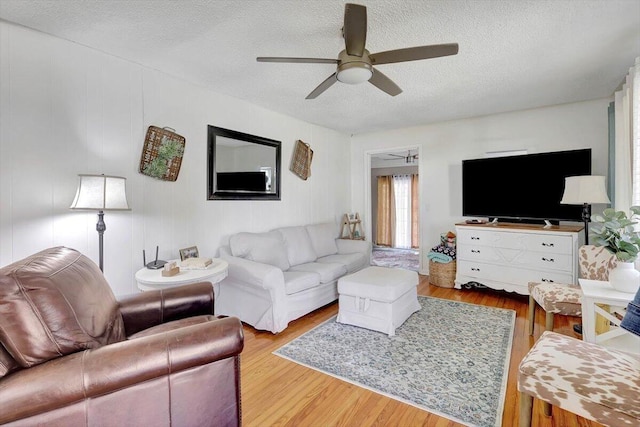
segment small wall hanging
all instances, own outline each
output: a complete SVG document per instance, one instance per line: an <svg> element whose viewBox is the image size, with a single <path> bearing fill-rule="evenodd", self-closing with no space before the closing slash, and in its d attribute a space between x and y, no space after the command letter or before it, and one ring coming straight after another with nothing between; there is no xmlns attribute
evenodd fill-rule
<svg viewBox="0 0 640 427"><path fill-rule="evenodd" d="M154 126L149 126L147 131L140 161L139 172L145 175L155 178L168 181L176 181L180 169L185 147L185 138L175 132L175 130L167 127L161 128Z"/></svg>
<svg viewBox="0 0 640 427"><path fill-rule="evenodd" d="M298 139L294 148L290 169L293 173L302 179L306 181L311 174L311 164L313 156L313 151L309 145Z"/></svg>

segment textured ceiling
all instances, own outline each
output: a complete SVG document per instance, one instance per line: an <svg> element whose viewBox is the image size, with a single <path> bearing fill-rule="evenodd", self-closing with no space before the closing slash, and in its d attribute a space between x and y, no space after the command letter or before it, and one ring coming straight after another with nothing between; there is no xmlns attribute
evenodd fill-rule
<svg viewBox="0 0 640 427"><path fill-rule="evenodd" d="M397 48L457 42L460 50L456 56L377 66L405 92L393 98L368 83L353 85L337 83L313 101L304 97L336 69L332 64L289 64L257 63L256 56L282 56L336 58L345 45L341 33L345 2L338 0L261 1L147 0L0 0L0 18L85 45L276 111L349 134L389 129L611 96L640 52L640 0L394 0L373 0L358 2L367 6L368 18L367 49L373 53Z"/></svg>

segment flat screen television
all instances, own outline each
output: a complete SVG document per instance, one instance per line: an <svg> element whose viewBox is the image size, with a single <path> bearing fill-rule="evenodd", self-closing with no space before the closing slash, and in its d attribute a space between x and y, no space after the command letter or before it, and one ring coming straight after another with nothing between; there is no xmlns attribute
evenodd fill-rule
<svg viewBox="0 0 640 427"><path fill-rule="evenodd" d="M565 177L572 176L591 175L591 149L573 150L467 160L462 161L462 215L469 217L485 217L512 222L538 222L581 221L582 206L560 204L564 189Z"/></svg>
<svg viewBox="0 0 640 427"><path fill-rule="evenodd" d="M267 191L267 177L265 173L261 171L257 172L217 172L217 187L218 191L234 191L257 192L263 192Z"/></svg>

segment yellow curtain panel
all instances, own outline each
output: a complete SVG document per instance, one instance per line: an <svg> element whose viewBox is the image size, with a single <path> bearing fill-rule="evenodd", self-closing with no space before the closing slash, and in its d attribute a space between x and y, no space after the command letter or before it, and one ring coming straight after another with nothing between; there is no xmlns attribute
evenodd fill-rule
<svg viewBox="0 0 640 427"><path fill-rule="evenodd" d="M395 204L394 200L392 176L379 176L377 180L377 197L378 195L377 210L376 239L376 245L391 246L392 242L392 235L395 224Z"/></svg>

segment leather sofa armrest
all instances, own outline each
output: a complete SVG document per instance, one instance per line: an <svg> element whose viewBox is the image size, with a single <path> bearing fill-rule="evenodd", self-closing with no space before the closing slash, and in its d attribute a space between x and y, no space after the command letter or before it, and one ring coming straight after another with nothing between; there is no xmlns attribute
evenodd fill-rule
<svg viewBox="0 0 640 427"><path fill-rule="evenodd" d="M68 406L73 403L100 396L185 370L239 355L245 345L241 321L234 317L227 317L148 336L108 345L98 348L71 354L12 374L2 379L0 390L0 400L2 407L0 414L0 424Z"/></svg>
<svg viewBox="0 0 640 427"><path fill-rule="evenodd" d="M154 291L150 291L126 297L119 301L120 311L124 322L126 334L128 336L153 326L170 321L198 315L214 314L214 296L213 285L209 282L200 282Z"/></svg>

